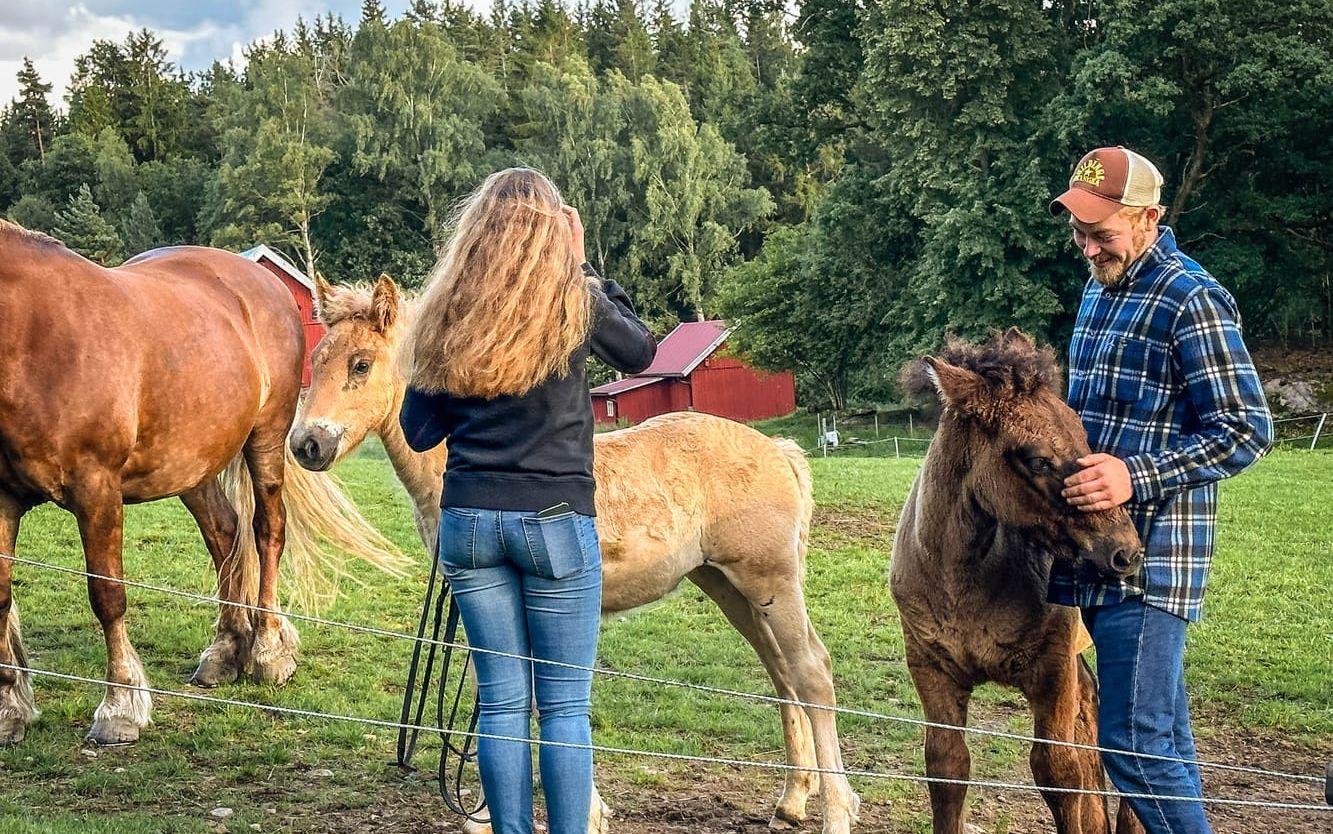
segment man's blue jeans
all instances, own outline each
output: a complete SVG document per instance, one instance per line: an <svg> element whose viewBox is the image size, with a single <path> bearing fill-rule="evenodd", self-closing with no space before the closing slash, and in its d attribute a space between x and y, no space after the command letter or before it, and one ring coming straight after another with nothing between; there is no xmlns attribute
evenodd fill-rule
<svg viewBox="0 0 1333 834"><path fill-rule="evenodd" d="M600 620L601 558L594 518L570 512L546 519L530 513L446 507L441 512L439 554L471 646L589 667L594 663ZM478 732L528 740L534 691L542 740L582 745L591 744L590 711L591 672L474 652L480 711ZM533 834L531 749L527 743L479 739L479 768L495 834ZM542 745L539 760L551 834L586 834L593 781L592 751Z"/></svg>
<svg viewBox="0 0 1333 834"><path fill-rule="evenodd" d="M1082 615L1096 647L1099 685L1099 745L1108 748L1195 760L1196 756L1183 673L1186 620L1132 598L1118 604L1083 609ZM1196 765L1108 753L1102 759L1113 782L1122 793L1202 797L1200 774ZM1211 834L1201 803L1173 800L1132 799L1128 800L1149 834Z"/></svg>

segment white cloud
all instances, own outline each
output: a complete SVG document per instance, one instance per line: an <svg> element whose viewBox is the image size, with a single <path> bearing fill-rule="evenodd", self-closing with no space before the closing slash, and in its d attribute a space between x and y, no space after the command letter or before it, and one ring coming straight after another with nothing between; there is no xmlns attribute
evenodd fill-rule
<svg viewBox="0 0 1333 834"><path fill-rule="evenodd" d="M133 14L105 14L90 10L82 1L66 5L58 0L6 0L0 10L0 106L17 96L19 87L16 77L25 56L31 57L43 80L53 85L52 105L64 109L64 95L78 56L84 54L96 39L123 41L130 32L147 27L161 39L170 60L190 68L204 68L214 60L232 60L243 65L243 47L258 38L270 35L276 29L291 28L299 15L311 18L328 10L330 0L245 0L239 9L226 10L233 19L223 23L208 17L209 9L200 8L201 21L186 29L169 28Z"/></svg>
<svg viewBox="0 0 1333 834"><path fill-rule="evenodd" d="M0 15L0 102L7 102L17 95L19 86L16 77L25 56L31 58L43 80L53 85L52 104L63 109L64 92L74 70L76 58L88 50L96 39L123 41L129 32L148 26L157 33L172 60L178 60L187 48L200 41L230 40L239 37L239 32L226 33L225 28L206 20L191 30L177 30L151 26L150 22L123 15L110 15L94 13L81 3L72 5L60 12L52 12L51 3L38 0L10 0Z"/></svg>

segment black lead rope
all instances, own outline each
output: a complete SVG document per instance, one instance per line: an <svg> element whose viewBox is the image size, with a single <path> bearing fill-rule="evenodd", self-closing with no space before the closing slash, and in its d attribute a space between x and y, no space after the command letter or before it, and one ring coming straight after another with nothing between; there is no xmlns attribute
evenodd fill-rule
<svg viewBox="0 0 1333 834"><path fill-rule="evenodd" d="M450 811L480 824L490 821L483 814L487 803L479 790L474 807L467 806L467 792L463 785L466 768L476 763L475 736L479 712L474 699L466 732L458 742L457 724L464 699L467 660L466 655L458 676L447 717L445 711L460 613L449 591L447 579L441 575L437 557L432 559L432 567L406 682L396 749L396 765L407 771L417 771L412 761L416 753L437 656L440 664L436 703L436 731L442 741L438 775L440 795ZM428 623L431 630L430 641L425 639ZM423 647L425 652L424 670L422 666Z"/></svg>

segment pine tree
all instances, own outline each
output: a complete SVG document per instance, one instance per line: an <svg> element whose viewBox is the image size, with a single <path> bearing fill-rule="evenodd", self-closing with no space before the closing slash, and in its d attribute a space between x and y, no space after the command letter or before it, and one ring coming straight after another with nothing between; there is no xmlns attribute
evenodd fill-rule
<svg viewBox="0 0 1333 834"><path fill-rule="evenodd" d="M383 24L385 19L385 8L380 0L362 0L361 20L362 24L371 23Z"/></svg>
<svg viewBox="0 0 1333 834"><path fill-rule="evenodd" d="M685 31L680 21L673 15L671 0L656 0L652 14L651 35L656 58L656 73L659 77L673 82L686 89L688 97L689 68L688 45Z"/></svg>
<svg viewBox="0 0 1333 834"><path fill-rule="evenodd" d="M158 218L145 194L140 190L131 205L121 225L121 231L125 251L136 254L164 245L165 239Z"/></svg>
<svg viewBox="0 0 1333 834"><path fill-rule="evenodd" d="M53 86L42 81L30 58L24 57L22 69L16 74L21 91L7 114L15 132L25 136L27 143L23 158L44 159L54 134L56 118L47 98ZM12 162L22 161L11 158Z"/></svg>
<svg viewBox="0 0 1333 834"><path fill-rule="evenodd" d="M113 266L121 263L122 241L114 226L103 217L88 185L83 183L76 194L70 196L67 208L57 212L53 232L67 247L104 266Z"/></svg>

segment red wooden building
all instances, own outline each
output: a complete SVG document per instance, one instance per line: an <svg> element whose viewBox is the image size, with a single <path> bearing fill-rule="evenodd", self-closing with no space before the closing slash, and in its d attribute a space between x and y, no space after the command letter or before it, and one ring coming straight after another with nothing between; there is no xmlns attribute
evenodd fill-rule
<svg viewBox="0 0 1333 834"><path fill-rule="evenodd" d="M319 321L316 311L316 288L314 282L298 268L266 245L261 244L239 254L263 266L272 273L291 291L299 308L306 341L306 353L303 366L302 386L307 387L312 380L311 354L327 328Z"/></svg>
<svg viewBox="0 0 1333 834"><path fill-rule="evenodd" d="M595 418L598 423L637 422L670 411L700 411L740 421L756 420L785 415L795 410L795 383L792 373L768 374L752 368L726 352L726 339L729 332L724 321L682 322L659 345L654 362L644 372L591 389Z"/></svg>

